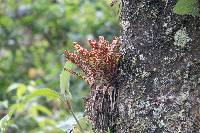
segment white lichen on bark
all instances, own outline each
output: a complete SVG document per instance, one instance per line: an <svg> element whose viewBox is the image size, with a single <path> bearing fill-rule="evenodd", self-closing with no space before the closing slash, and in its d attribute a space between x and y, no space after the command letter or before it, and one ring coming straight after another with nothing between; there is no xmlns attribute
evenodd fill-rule
<svg viewBox="0 0 200 133"><path fill-rule="evenodd" d="M175 42L174 40L174 45L182 47L182 48L186 46L187 43L191 41L191 39L188 34L186 28L186 27L179 29L175 34L174 38Z"/></svg>

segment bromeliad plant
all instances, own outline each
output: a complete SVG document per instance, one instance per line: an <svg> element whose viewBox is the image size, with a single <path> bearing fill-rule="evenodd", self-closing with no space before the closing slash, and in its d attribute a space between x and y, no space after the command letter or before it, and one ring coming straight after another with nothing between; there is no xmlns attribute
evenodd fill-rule
<svg viewBox="0 0 200 133"><path fill-rule="evenodd" d="M83 76L69 69L65 68L64 69L75 75L80 77L85 80L90 86L93 90L93 87L91 86L95 86L97 84L106 83L109 87L109 83L111 82L112 77L115 72L117 64L121 56L122 55L118 52L119 42L119 38L115 36L111 44L106 40L105 40L103 36L100 36L98 41L94 40L88 40L89 44L92 48L90 51L86 49L81 46L76 42L75 43L74 42L77 53L72 53L67 50L65 50L66 60L68 60L75 64L84 72Z"/></svg>
<svg viewBox="0 0 200 133"><path fill-rule="evenodd" d="M95 102L96 97L98 98L96 99L103 101L102 95L99 98L99 93L104 95L106 93L108 93L110 97L111 96L112 86L112 82L113 76L116 70L116 67L121 56L119 52L119 46L120 42L118 37L114 37L111 44L106 40L105 40L103 36L100 36L98 41L94 40L88 40L89 45L91 46L91 50L88 50L79 45L76 41L75 44L74 42L76 51L75 53L70 52L67 50L65 50L65 56L67 61L70 61L75 64L82 70L84 74L82 75L71 70L72 69L64 68L64 69L72 74L73 74L85 80L90 86L91 90L89 96L87 97L86 104L86 111L90 119L94 122L98 118L95 114L94 112L98 112L96 111L103 107L102 106L96 107Z"/></svg>

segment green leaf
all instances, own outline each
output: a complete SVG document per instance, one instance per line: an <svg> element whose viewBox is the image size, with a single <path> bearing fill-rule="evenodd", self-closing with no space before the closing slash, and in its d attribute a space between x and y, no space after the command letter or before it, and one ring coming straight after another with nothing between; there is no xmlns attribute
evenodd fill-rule
<svg viewBox="0 0 200 133"><path fill-rule="evenodd" d="M70 73L66 71L63 69L60 75L60 84L61 94L66 98L71 99L72 97L70 92L69 87ZM64 67L69 68L67 69L71 69L73 65L71 62L66 62Z"/></svg>
<svg viewBox="0 0 200 133"><path fill-rule="evenodd" d="M107 133L110 133L110 128L108 126Z"/></svg>
<svg viewBox="0 0 200 133"><path fill-rule="evenodd" d="M40 105L33 105L30 109L29 111L31 112L36 112L36 114L39 110L40 111L48 115L49 116L53 115L52 114L52 113L47 107ZM33 114L34 114L35 113L33 113Z"/></svg>
<svg viewBox="0 0 200 133"><path fill-rule="evenodd" d="M199 15L198 1L196 0L178 0L178 1L175 6L173 10L174 12L175 13L181 15L190 14L194 16L199 16L200 14Z"/></svg>
<svg viewBox="0 0 200 133"><path fill-rule="evenodd" d="M41 127L46 127L44 126L50 125L54 127L55 128L57 123L53 120L48 118L45 118L41 119L39 122L38 120L38 125Z"/></svg>
<svg viewBox="0 0 200 133"><path fill-rule="evenodd" d="M0 121L0 131L3 133L4 133L8 124L8 122L11 118L12 114L11 112L9 113L3 117Z"/></svg>
<svg viewBox="0 0 200 133"><path fill-rule="evenodd" d="M26 90L26 86L22 84L17 88L17 97L19 98L24 95L24 94Z"/></svg>
<svg viewBox="0 0 200 133"><path fill-rule="evenodd" d="M45 89L39 89L34 91L30 94L26 96L25 95L24 101L25 101L29 100L38 96L44 96L48 98L49 99L61 99L60 95L55 91L48 88L43 88Z"/></svg>
<svg viewBox="0 0 200 133"><path fill-rule="evenodd" d="M14 83L12 84L7 88L7 92L9 92L16 89L21 85L24 85L19 83L18 83Z"/></svg>
<svg viewBox="0 0 200 133"><path fill-rule="evenodd" d="M9 122L11 118L13 113L14 113L17 108L16 106L14 107L12 107L7 115L4 116L0 121L0 131L1 133L5 133L6 129L8 125L8 121Z"/></svg>
<svg viewBox="0 0 200 133"><path fill-rule="evenodd" d="M16 89L16 94L19 100L25 93L26 91L26 86L24 84L18 83L14 83L8 87L7 92L8 92L12 91Z"/></svg>
<svg viewBox="0 0 200 133"><path fill-rule="evenodd" d="M9 109L10 110L14 110L16 112L22 113L24 111L25 105L25 104L21 102L17 102L19 103L16 103L10 106Z"/></svg>

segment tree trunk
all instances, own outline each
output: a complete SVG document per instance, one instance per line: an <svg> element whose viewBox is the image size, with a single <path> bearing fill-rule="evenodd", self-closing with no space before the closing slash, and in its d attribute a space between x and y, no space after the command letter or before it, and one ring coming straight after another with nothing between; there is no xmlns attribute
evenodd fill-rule
<svg viewBox="0 0 200 133"><path fill-rule="evenodd" d="M136 132L147 133L179 133L196 133L200 132L200 47L200 18L189 15L180 16L173 13L172 10L176 2L175 0L122 0L121 24L123 29L122 34L122 39L121 52L123 56L122 60L120 61L118 71L115 78L114 88L112 94L103 94L98 95L104 99L96 102L96 107L101 102L101 111L94 112L94 115L99 115L98 119L95 119L95 128L101 132L106 132L109 128L110 132L125 133L132 133ZM110 95L112 95L112 99L108 101Z"/></svg>

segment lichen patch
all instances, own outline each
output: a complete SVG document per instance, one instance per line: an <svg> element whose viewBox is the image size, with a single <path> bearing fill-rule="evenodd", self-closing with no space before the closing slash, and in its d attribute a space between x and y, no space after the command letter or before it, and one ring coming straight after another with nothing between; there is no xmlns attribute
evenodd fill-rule
<svg viewBox="0 0 200 133"><path fill-rule="evenodd" d="M182 47L182 48L185 47L186 44L192 40L189 36L186 30L186 27L180 29L175 33L174 40L175 40L174 45Z"/></svg>

